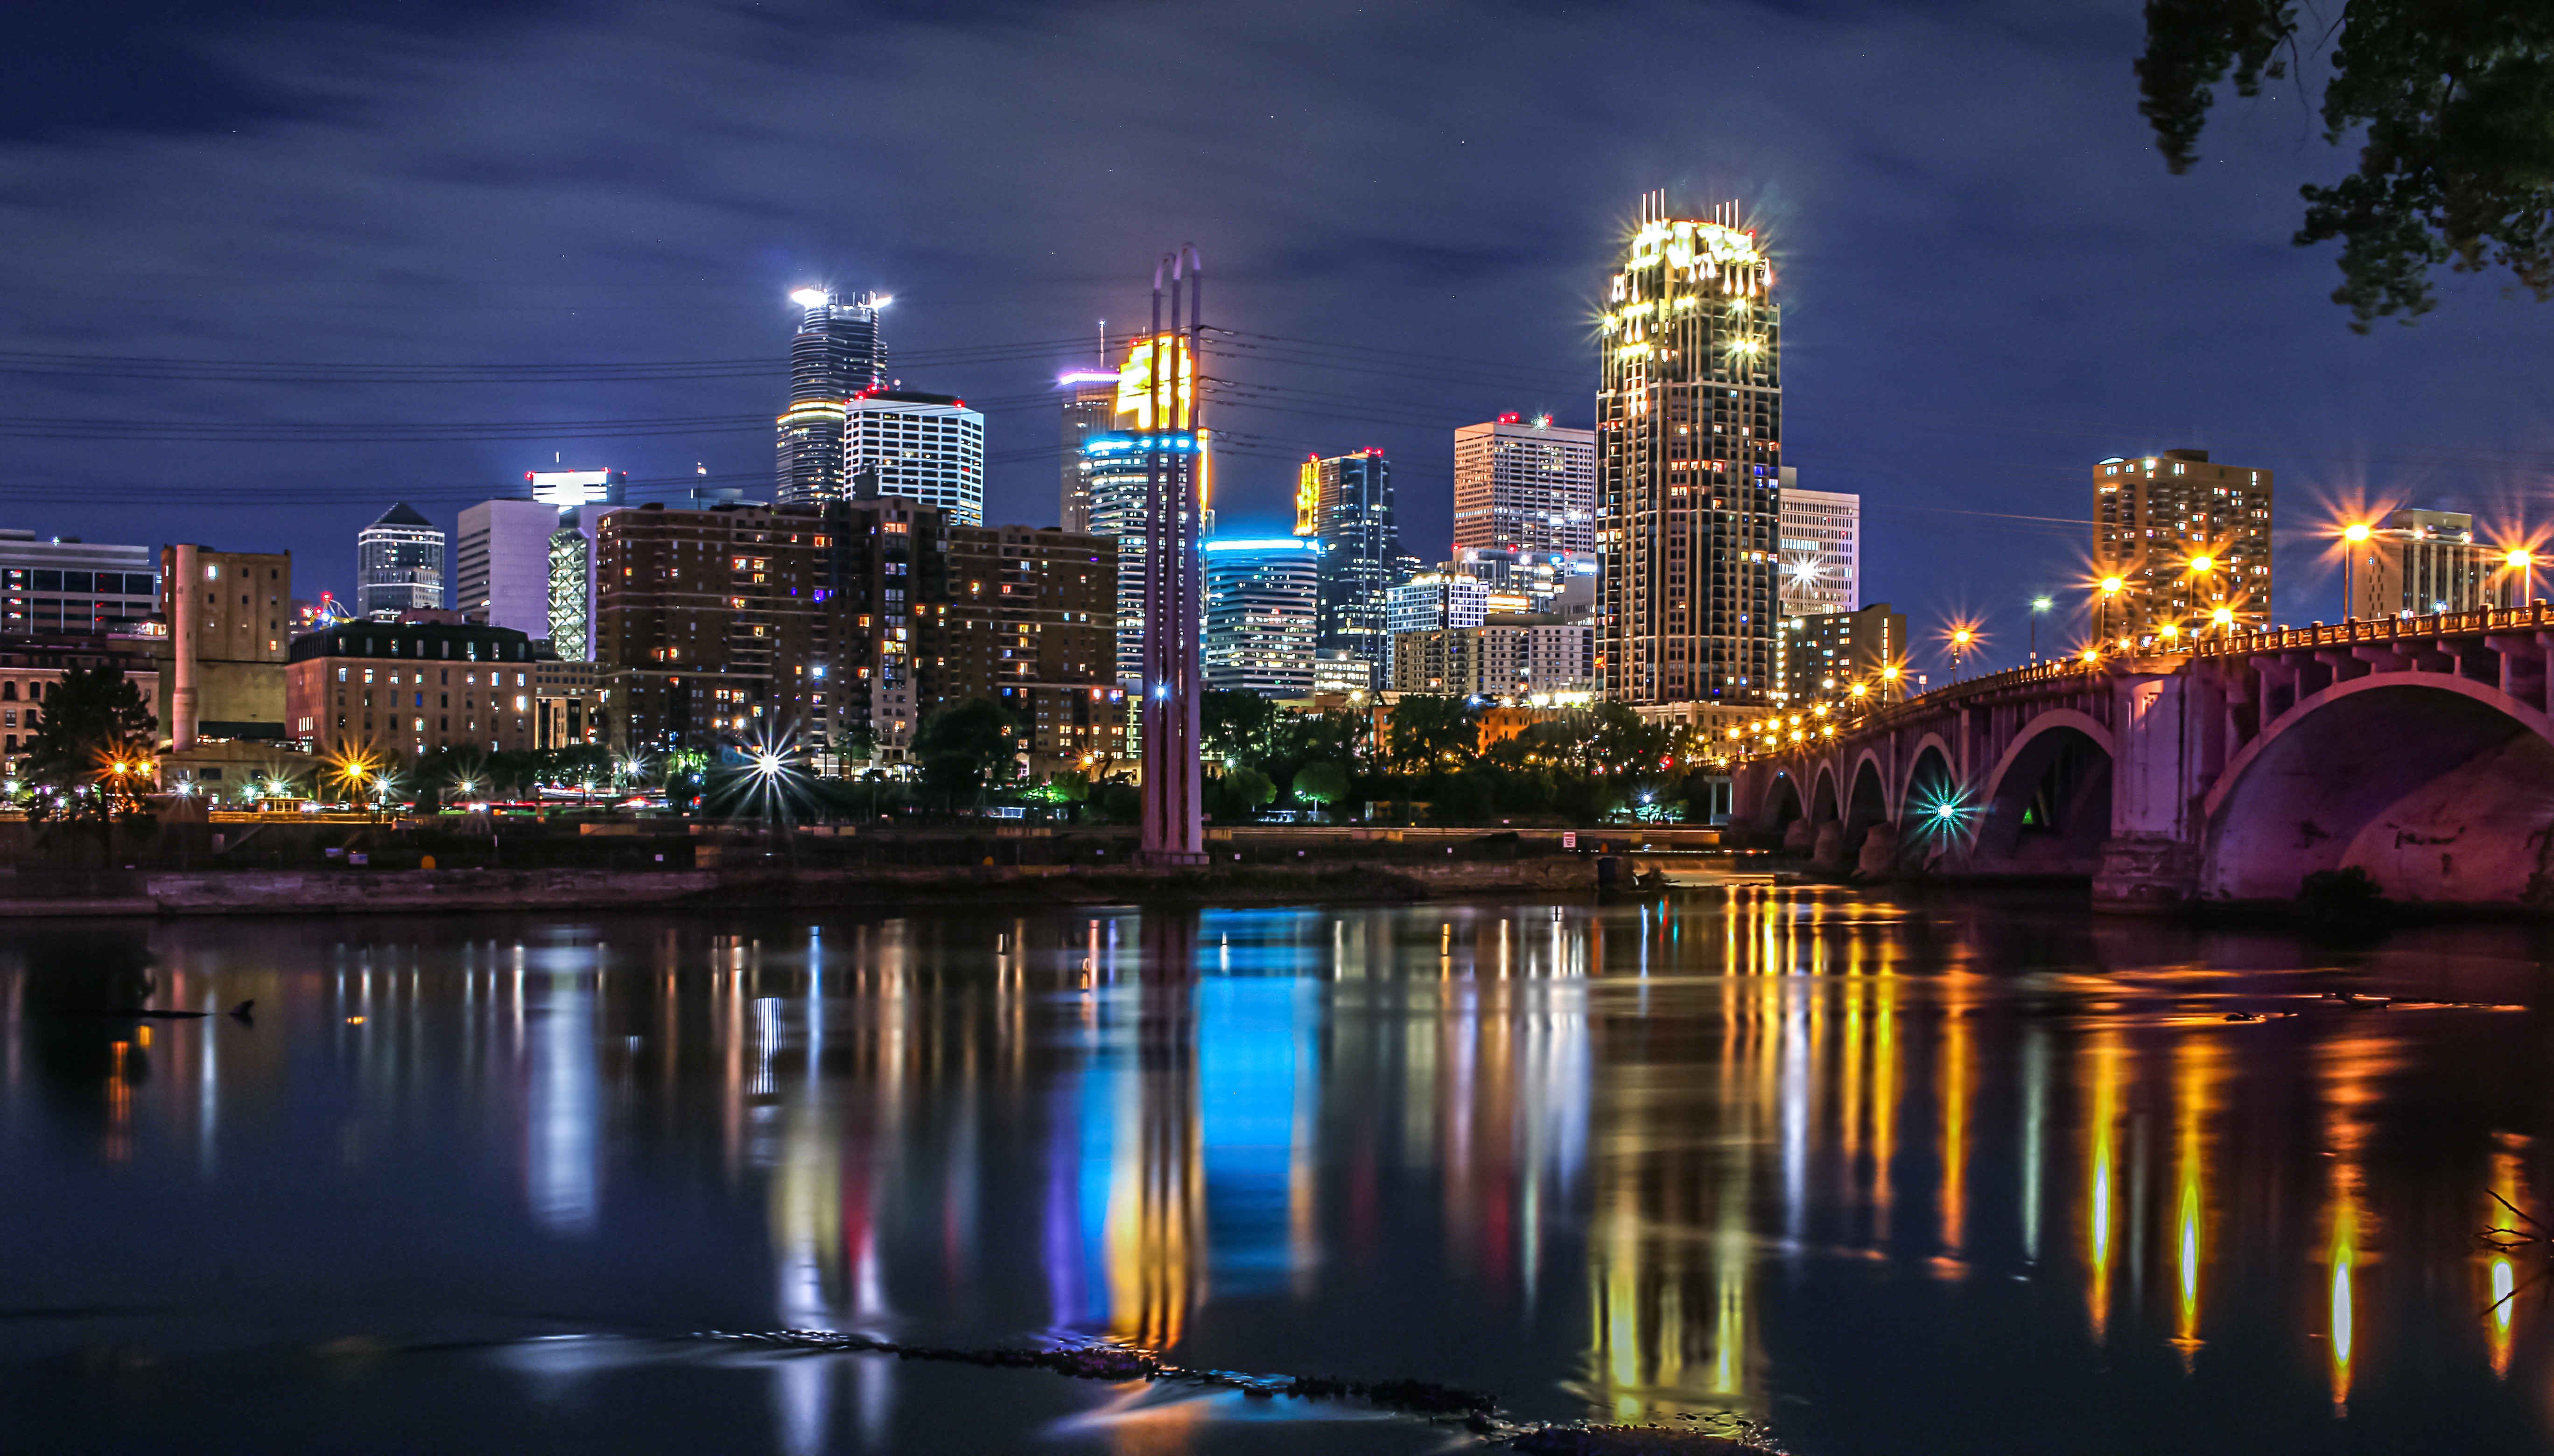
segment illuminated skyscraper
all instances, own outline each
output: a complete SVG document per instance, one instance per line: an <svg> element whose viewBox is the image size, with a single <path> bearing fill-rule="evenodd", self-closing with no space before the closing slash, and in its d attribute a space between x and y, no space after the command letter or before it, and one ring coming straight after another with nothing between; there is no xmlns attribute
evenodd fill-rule
<svg viewBox="0 0 2554 1456"><path fill-rule="evenodd" d="M808 286L789 295L805 312L791 346L791 406L777 420L777 499L782 503L818 502L845 498L844 412L847 399L884 385L885 350L880 336L878 313L889 299L867 291L844 300L829 289Z"/></svg>
<svg viewBox="0 0 2554 1456"><path fill-rule="evenodd" d="M594 542L603 514L625 504L627 472L592 470L527 474L534 502L554 508L552 527L547 537L547 634L559 659L575 662L589 661L593 656L596 584Z"/></svg>
<svg viewBox="0 0 2554 1456"><path fill-rule="evenodd" d="M403 612L417 609L440 609L444 606L445 535L406 503L397 504L358 534L357 615L392 621Z"/></svg>
<svg viewBox="0 0 2554 1456"><path fill-rule="evenodd" d="M872 392L848 400L842 428L842 450L847 489L842 498L864 501L891 498L910 499L944 510L959 524L982 525L984 499L984 415L955 396L903 392Z"/></svg>
<svg viewBox="0 0 2554 1456"><path fill-rule="evenodd" d="M1321 595L1320 647L1324 652L1348 651L1370 665L1373 686L1381 687L1390 649L1388 593L1410 577L1414 565L1402 555L1388 462L1380 448L1335 457L1308 459L1300 469L1296 535L1314 537L1321 546Z"/></svg>
<svg viewBox="0 0 2554 1456"><path fill-rule="evenodd" d="M1504 413L1493 421L1459 427L1454 432L1454 548L1531 552L1593 551L1596 497L1595 431L1555 427L1547 415L1528 420L1516 413Z"/></svg>
<svg viewBox="0 0 2554 1456"><path fill-rule="evenodd" d="M1062 457L1059 505L1061 529L1084 533L1092 530L1094 458L1086 448L1092 436L1109 431L1113 425L1117 392L1117 376L1112 370L1068 373L1057 381L1062 396L1060 445Z"/></svg>
<svg viewBox="0 0 2554 1456"><path fill-rule="evenodd" d="M1219 540L1207 542L1203 549L1206 617L1203 679L1211 689L1250 691L1269 697L1298 697L1313 691L1321 551L1317 543L1300 537L1259 540Z"/></svg>
<svg viewBox="0 0 2554 1456"><path fill-rule="evenodd" d="M1635 706L1678 704L1762 705L1774 694L1781 459L1780 332L1772 264L1753 233L1739 228L1736 204L1721 206L1710 221L1668 217L1664 192L1646 194L1620 271L1612 278L1600 326L1601 380L1598 397L1598 675L1606 697Z"/></svg>

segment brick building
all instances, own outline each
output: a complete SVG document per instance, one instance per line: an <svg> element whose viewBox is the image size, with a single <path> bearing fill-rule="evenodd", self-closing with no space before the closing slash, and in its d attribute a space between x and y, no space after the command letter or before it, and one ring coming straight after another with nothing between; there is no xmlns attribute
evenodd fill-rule
<svg viewBox="0 0 2554 1456"><path fill-rule="evenodd" d="M531 678L538 655L546 650L519 630L470 624L358 621L304 634L292 641L286 670L289 736L305 751L327 759L357 753L398 762L440 748L522 751L535 747Z"/></svg>

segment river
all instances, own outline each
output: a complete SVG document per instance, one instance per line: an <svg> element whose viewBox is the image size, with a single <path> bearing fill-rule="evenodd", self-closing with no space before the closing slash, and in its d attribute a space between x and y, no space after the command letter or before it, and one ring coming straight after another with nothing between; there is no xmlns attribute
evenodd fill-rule
<svg viewBox="0 0 2554 1456"><path fill-rule="evenodd" d="M2554 1312L2544 1244L2496 1252L2477 1233L2553 1216L2545 932L2522 926L2431 926L2363 947L2315 947L2287 933L2095 918L2066 895L1916 895L1756 886L1678 890L1667 902L844 916L371 918L13 924L0 949L0 1440L11 1450L1330 1453L1466 1450L1461 1430L1360 1405L854 1353L807 1353L707 1336L801 1327L967 1348L1118 1340L1197 1370L1433 1381L1495 1394L1508 1418L1751 1425L1794 1454L2535 1452L2554 1448ZM150 1022L99 1011L147 1004L251 1014Z"/></svg>

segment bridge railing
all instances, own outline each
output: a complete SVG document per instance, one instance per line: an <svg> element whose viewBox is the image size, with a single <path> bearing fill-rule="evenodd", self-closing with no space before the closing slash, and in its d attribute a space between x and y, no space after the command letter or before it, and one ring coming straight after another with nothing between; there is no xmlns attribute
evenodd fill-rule
<svg viewBox="0 0 2554 1456"><path fill-rule="evenodd" d="M2194 640L2185 650L2197 656L2227 657L2287 648L2382 642L2480 633L2503 629L2543 627L2554 621L2554 614L2542 600L2518 608L2493 608L2409 617L2360 618L2337 623L2314 623L2304 627L2264 627Z"/></svg>

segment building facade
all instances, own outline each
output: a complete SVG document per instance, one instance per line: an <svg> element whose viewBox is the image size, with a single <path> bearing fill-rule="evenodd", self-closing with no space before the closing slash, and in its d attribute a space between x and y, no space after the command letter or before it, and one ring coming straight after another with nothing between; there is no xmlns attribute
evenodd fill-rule
<svg viewBox="0 0 2554 1456"><path fill-rule="evenodd" d="M820 774L908 764L914 732L934 710L975 697L1009 709L1032 771L1123 755L1123 693L1114 682L1114 544L1060 530L967 525L915 501L891 498L815 507L722 504L698 511L648 505L607 514L598 541L598 712L617 750L629 755L774 747L796 751Z"/></svg>
<svg viewBox="0 0 2554 1456"><path fill-rule="evenodd" d="M786 503L810 503L842 498L847 488L844 436L846 402L854 395L885 387L885 350L879 326L879 312L886 299L865 292L844 297L826 288L801 288L790 296L804 310L790 351L791 387L789 407L778 416L776 500Z"/></svg>
<svg viewBox="0 0 2554 1456"><path fill-rule="evenodd" d="M147 546L86 543L76 538L39 538L27 530L0 529L0 634L88 635L128 628L152 616L158 609L158 552Z"/></svg>
<svg viewBox="0 0 2554 1456"><path fill-rule="evenodd" d="M1114 427L1117 392L1117 373L1104 370L1068 373L1058 380L1061 394L1061 469L1059 504L1059 527L1069 532L1088 533L1094 530L1093 498L1095 459L1088 447L1093 436L1109 433Z"/></svg>
<svg viewBox="0 0 2554 1456"><path fill-rule="evenodd" d="M1499 615L1477 625L1405 632L1394 637L1392 688L1397 692L1452 695L1505 704L1545 705L1581 701L1593 693L1594 631L1592 621L1565 621L1542 615Z"/></svg>
<svg viewBox="0 0 2554 1456"><path fill-rule="evenodd" d="M1389 592L1414 574L1401 549L1388 460L1379 448L1352 454L1307 460L1300 469L1296 535L1317 540L1321 548L1320 649L1329 652L1347 652L1369 663L1376 687L1384 681L1390 654Z"/></svg>
<svg viewBox="0 0 2554 1456"><path fill-rule="evenodd" d="M1895 681L1882 675L1891 665L1903 666L1908 655L1907 618L1884 603L1859 610L1786 617L1781 638L1780 668L1783 700L1790 704L1843 701L1852 696L1853 684L1863 683L1870 693L1895 692Z"/></svg>
<svg viewBox="0 0 2554 1456"><path fill-rule="evenodd" d="M1596 614L1598 672L1606 697L1639 708L1683 703L1760 707L1774 695L1780 538L1781 338L1772 264L1753 232L1741 229L1735 203L1723 205L1710 221L1669 217L1664 192L1646 194L1620 270L1610 279L1599 333L1602 360L1597 408L1600 578Z"/></svg>
<svg viewBox="0 0 2554 1456"><path fill-rule="evenodd" d="M43 702L66 671L116 665L149 704L159 697L158 671L150 639L129 635L83 634L12 634L0 639L0 764L9 764L29 749L34 731L42 727Z"/></svg>
<svg viewBox="0 0 2554 1456"><path fill-rule="evenodd" d="M191 649L190 668L195 707L189 735L200 738L279 741L288 737L287 665L292 626L292 565L290 553L227 552L190 544L162 549L162 622L153 641L160 672L157 714L164 738L176 735L174 661L181 637Z"/></svg>
<svg viewBox="0 0 2554 1456"><path fill-rule="evenodd" d="M532 663L533 747L548 750L604 743L605 737L597 710L597 671L591 661L535 657Z"/></svg>
<svg viewBox="0 0 2554 1456"><path fill-rule="evenodd" d="M406 503L398 503L357 535L357 615L379 620L395 620L403 612L443 608L447 543L443 532Z"/></svg>
<svg viewBox="0 0 2554 1456"><path fill-rule="evenodd" d="M2109 458L2094 467L2096 575L2104 583L2095 601L2096 638L2112 646L2145 644L2169 635L2216 628L2214 614L2223 608L2239 629L2268 625L2271 601L2272 472L2211 462L2206 450L2179 449L2135 459Z"/></svg>
<svg viewBox="0 0 2554 1456"><path fill-rule="evenodd" d="M1595 541L1596 480L1596 431L1554 427L1548 414L1529 420L1517 413L1503 413L1493 421L1459 427L1454 432L1453 544L1458 553L1471 549L1534 553L1570 552L1593 553Z"/></svg>
<svg viewBox="0 0 2554 1456"><path fill-rule="evenodd" d="M458 518L454 554L454 607L467 620L521 631L535 639L550 636L550 540L560 514L556 507L531 500L490 500L464 509Z"/></svg>
<svg viewBox="0 0 2554 1456"><path fill-rule="evenodd" d="M532 675L540 649L522 631L476 624L390 622L364 620L305 634L292 642L287 670L290 736L302 750L325 760L365 759L382 766L413 761L424 753L447 748L487 753L527 750L535 747Z"/></svg>
<svg viewBox="0 0 2554 1456"><path fill-rule="evenodd" d="M1782 565L1779 593L1781 610L1791 616L1850 613L1859 609L1859 495L1801 490L1796 486L1796 471L1784 467L1779 512Z"/></svg>
<svg viewBox="0 0 2554 1456"><path fill-rule="evenodd" d="M2354 546L2351 567L2352 618L2403 616L2524 606L2528 585L2526 567L2510 565L2507 549L2476 541L2471 513L2408 508L2394 510L2367 542Z"/></svg>
<svg viewBox="0 0 2554 1456"><path fill-rule="evenodd" d="M1273 698L1300 697L1314 691L1319 619L1322 549L1316 541L1298 538L1214 540L1202 552L1206 614L1203 666L1205 685L1211 689L1247 691Z"/></svg>

